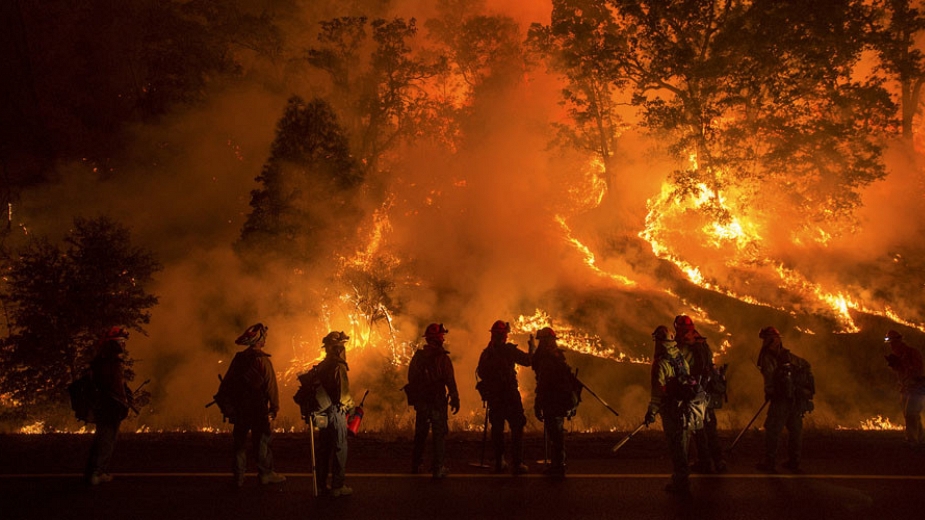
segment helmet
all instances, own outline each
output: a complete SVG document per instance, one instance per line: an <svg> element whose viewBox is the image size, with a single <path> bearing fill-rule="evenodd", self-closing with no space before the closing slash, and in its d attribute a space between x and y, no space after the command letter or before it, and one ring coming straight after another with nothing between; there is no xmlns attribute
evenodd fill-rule
<svg viewBox="0 0 925 520"><path fill-rule="evenodd" d="M511 332L510 324L502 320L497 320L492 326L490 330L491 334L502 333L507 334Z"/></svg>
<svg viewBox="0 0 925 520"><path fill-rule="evenodd" d="M780 337L780 333L774 326L769 326L762 329L759 333L759 338Z"/></svg>
<svg viewBox="0 0 925 520"><path fill-rule="evenodd" d="M537 331L536 336L537 339L542 339L547 338L554 339L558 338L555 332L551 327L545 327Z"/></svg>
<svg viewBox="0 0 925 520"><path fill-rule="evenodd" d="M885 342L892 342L894 341L901 340L903 337L900 333L894 330L889 330L886 335L884 339Z"/></svg>
<svg viewBox="0 0 925 520"><path fill-rule="evenodd" d="M124 328L117 326L113 326L107 330L105 334L104 339L124 339L128 338L129 334Z"/></svg>
<svg viewBox="0 0 925 520"><path fill-rule="evenodd" d="M330 331L323 339L323 347L336 346L340 346L344 344L350 338L342 331Z"/></svg>
<svg viewBox="0 0 925 520"><path fill-rule="evenodd" d="M676 331L683 329L693 329L694 325L692 320L689 316L685 315L677 315L674 320L673 325Z"/></svg>
<svg viewBox="0 0 925 520"><path fill-rule="evenodd" d="M443 338L441 337L449 332L442 323L431 323L426 329L423 337L428 338Z"/></svg>
<svg viewBox="0 0 925 520"><path fill-rule="evenodd" d="M265 339L268 328L261 323L256 323L250 327L235 340L235 343L239 345L244 345L251 346L260 343Z"/></svg>
<svg viewBox="0 0 925 520"><path fill-rule="evenodd" d="M660 342L669 342L673 343L675 341L670 335L667 327L663 325L660 325L653 331L652 336L655 341Z"/></svg>

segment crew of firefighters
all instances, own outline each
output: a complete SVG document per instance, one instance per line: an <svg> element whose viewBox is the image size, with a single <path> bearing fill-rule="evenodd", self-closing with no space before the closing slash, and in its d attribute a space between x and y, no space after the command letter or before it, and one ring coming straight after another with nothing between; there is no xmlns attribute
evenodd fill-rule
<svg viewBox="0 0 925 520"><path fill-rule="evenodd" d="M584 389L616 413L583 383L567 361L553 328L545 326L529 337L527 352L508 340L511 330L510 323L498 319L490 328L490 340L479 356L475 386L486 410L486 430L489 426L494 472L521 475L531 471L524 458L524 430L527 420L518 383L516 366L532 367L536 380L533 414L543 424L546 453L544 475L561 478L566 474L565 422L575 415ZM716 366L711 348L688 315L676 316L672 332L664 324L655 328L651 373L651 397L644 417L636 432L660 418L673 471L665 491L681 496L690 496L689 473L725 473L728 469L718 437L716 412L726 400L726 366ZM287 479L274 470L271 447L272 423L279 409L279 392L270 354L264 351L268 328L259 322L246 330L234 343L247 347L234 357L222 381L215 401L233 424L231 459L234 486L245 484L248 433L261 485L282 483ZM814 410L815 385L810 364L783 346L780 332L772 325L759 330L760 348L756 363L762 377L765 400L752 422L766 406L764 454L755 469L770 473L777 472L779 436L787 428L786 459L779 467L792 473L801 473L802 427L804 415ZM443 323L431 323L423 332L424 346L413 354L408 370L408 385L404 388L415 415L411 473L423 473L427 436L431 436L430 472L436 481L448 476L445 445L450 410L455 416L461 405L452 359L444 346L448 330ZM354 491L345 484L348 447L348 422L363 415L350 394L346 345L349 337L341 331L332 331L321 340L325 358L318 364L319 386L328 401L322 411L312 415L312 455L317 493L333 497L349 496ZM114 326L102 336L91 370L102 399L96 413L96 429L86 468L86 481L94 486L113 480L107 469L120 424L132 407L132 393L123 380L126 331ZM897 377L905 426L905 443L918 450L925 446L922 417L925 406L925 376L921 351L906 344L898 331L890 330L884 339L890 350L885 360ZM505 424L510 430L510 451L505 440ZM318 433L319 449L314 448L315 429Z"/></svg>

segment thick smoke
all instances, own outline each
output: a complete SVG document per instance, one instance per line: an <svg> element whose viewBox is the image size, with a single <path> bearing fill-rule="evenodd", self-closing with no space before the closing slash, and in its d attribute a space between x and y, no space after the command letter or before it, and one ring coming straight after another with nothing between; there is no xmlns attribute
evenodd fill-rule
<svg viewBox="0 0 925 520"><path fill-rule="evenodd" d="M861 332L846 333L827 309L776 287L772 265L737 271L726 264L729 252L704 248L695 229L679 228L671 244L676 254L711 272L716 285L744 290L761 286L761 302L753 304L693 285L676 265L655 256L649 244L637 236L646 224L647 201L656 197L675 164L647 152L651 143L644 136L629 134L620 141L618 184L601 207L581 206L569 192L576 186L587 192L591 159L550 148L549 121L559 117L558 80L539 68L525 80L479 98L464 148L454 155L422 143L405 147L383 183L394 198L382 250L399 258L408 277L395 286L392 322L375 324L377 343L348 353L356 397L371 387L366 426L378 429L407 426L408 413L399 391L405 371L385 344L390 337L406 357L430 321L445 323L463 402L455 427L481 426L480 403L474 389L474 367L493 320L512 321L541 309L552 317L554 327L572 328L598 338L601 354L567 354L582 380L622 414L615 419L587 393L573 429L633 428L642 417L648 397L648 365L614 360L621 353L635 359L651 356L651 331L682 313L691 315L718 355L717 362L730 364L730 402L720 414L721 427L741 427L763 401L761 382L755 364L759 328L773 324L784 332L784 344L814 364L819 391L813 422L821 426L852 426L876 414L898 416L881 345L884 328L899 328L918 341L915 329L854 313ZM206 407L235 349L233 339L258 320L270 326L268 348L280 376L283 426L302 427L293 401L295 373L319 356L320 339L328 330L345 330L361 343L355 310L337 297L349 285L330 277L337 270L332 256L297 276L272 263L254 272L245 270L232 250L248 211L254 179L267 159L276 124L291 93L309 99L323 90L320 76L303 70L271 87L268 80L219 90L205 107L177 112L158 125L137 128L120 170L101 177L84 164L62 165L59 183L25 194L21 217L35 233L59 234L74 215L108 214L129 226L137 244L153 250L165 267L152 291L160 297L145 337L133 336L128 343L140 380L152 378L153 404L137 421L152 428L195 428L219 425L218 410ZM895 155L890 177L866 191L860 242L836 242L831 250L796 248L770 230L769 252L825 287L843 286L840 274L860 271L856 265L873 265L923 231L913 216L922 203L922 178L918 163ZM486 2L487 12L512 15L524 31L530 22L549 22L549 2ZM894 309L914 321L923 321L920 277ZM596 272L566 235L560 217L595 255ZM433 15L428 2L409 2L393 9L405 17ZM306 8L300 19L313 21L349 13L327 6ZM312 45L313 34L300 24L286 38L291 45ZM526 408L532 405L533 372L520 370ZM798 224L800 216L781 212L775 230ZM883 272L863 286L888 287L894 273ZM623 284L607 274L624 276L635 284ZM367 223L381 206L369 204ZM525 333L511 337L526 349Z"/></svg>

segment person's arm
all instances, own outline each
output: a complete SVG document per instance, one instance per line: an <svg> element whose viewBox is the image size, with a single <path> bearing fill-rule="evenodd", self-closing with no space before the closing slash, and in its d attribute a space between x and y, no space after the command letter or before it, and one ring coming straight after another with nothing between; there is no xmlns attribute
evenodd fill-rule
<svg viewBox="0 0 925 520"><path fill-rule="evenodd" d="M522 366L529 367L532 365L532 355L527 352L520 350L517 346L513 344L509 344L514 352L514 357L515 363Z"/></svg>
<svg viewBox="0 0 925 520"><path fill-rule="evenodd" d="M448 354L442 357L446 376L446 385L448 392L448 400L451 410L454 415L459 412L460 404L460 400L453 366Z"/></svg>
<svg viewBox="0 0 925 520"><path fill-rule="evenodd" d="M334 374L335 386L338 390L338 397L331 396L333 402L339 403L345 409L353 408L354 404L355 404L350 394L349 383L349 379L347 373L347 369L345 365L341 363L337 363Z"/></svg>

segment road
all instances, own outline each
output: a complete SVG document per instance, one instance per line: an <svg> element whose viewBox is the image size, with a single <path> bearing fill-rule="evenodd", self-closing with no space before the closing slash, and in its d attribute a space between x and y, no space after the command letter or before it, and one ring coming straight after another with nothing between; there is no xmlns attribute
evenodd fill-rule
<svg viewBox="0 0 925 520"><path fill-rule="evenodd" d="M805 473L766 475L753 471L754 453L761 441L759 434L747 436L730 457L731 472L721 475L695 475L692 479L692 498L686 501L664 494L668 465L659 432L643 432L616 455L608 450L621 436L570 437L570 474L563 480L552 480L535 473L523 476L495 475L474 465L481 461L481 445L477 437L450 442L454 472L443 482L405 472L409 444L402 439L352 439L348 481L356 494L336 499L312 497L312 479L304 466L306 434L288 434L274 440L278 467L289 479L280 486L259 486L252 475L240 491L229 486L230 476L220 467L227 464L227 439L221 435L129 436L120 440L111 483L91 488L82 483L78 470L88 436L0 436L0 517L6 520L110 519L167 520L347 518L359 519L604 518L639 519L659 518L724 519L920 519L925 506L925 454L906 450L895 433L807 432ZM528 455L542 455L542 439L528 439Z"/></svg>

